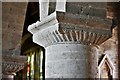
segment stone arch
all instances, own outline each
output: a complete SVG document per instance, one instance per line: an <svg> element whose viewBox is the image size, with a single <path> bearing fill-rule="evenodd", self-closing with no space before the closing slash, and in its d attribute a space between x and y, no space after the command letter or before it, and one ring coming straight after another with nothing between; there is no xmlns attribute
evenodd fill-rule
<svg viewBox="0 0 120 80"><path fill-rule="evenodd" d="M114 78L114 70L115 68L111 60L108 55L107 53L105 56L104 54L104 56L98 67L98 78L108 78L108 80L112 80L110 79Z"/></svg>

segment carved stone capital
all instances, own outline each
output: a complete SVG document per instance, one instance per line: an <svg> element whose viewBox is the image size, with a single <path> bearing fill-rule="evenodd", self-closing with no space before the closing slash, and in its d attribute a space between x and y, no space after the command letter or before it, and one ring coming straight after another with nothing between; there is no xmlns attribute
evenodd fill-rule
<svg viewBox="0 0 120 80"><path fill-rule="evenodd" d="M78 43L90 45L98 45L105 41L109 38L111 37L111 22L109 20L96 17L89 17L77 15L67 13L59 12L54 12L54 13L50 15L41 21L42 22L37 21L37 22L33 24L28 27L28 31L30 31L33 35L33 42L37 43L38 44L45 47L58 43Z"/></svg>
<svg viewBox="0 0 120 80"><path fill-rule="evenodd" d="M13 74L24 68L25 64L27 61L27 57L23 56L2 56L2 73L6 75L10 75L12 74L15 75Z"/></svg>

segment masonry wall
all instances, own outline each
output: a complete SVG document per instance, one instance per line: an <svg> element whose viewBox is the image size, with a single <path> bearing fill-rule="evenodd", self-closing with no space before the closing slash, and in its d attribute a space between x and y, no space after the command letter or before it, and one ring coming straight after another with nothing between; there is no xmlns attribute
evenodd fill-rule
<svg viewBox="0 0 120 80"><path fill-rule="evenodd" d="M95 17L105 18L109 18L110 21L111 17L115 17L116 13L115 12L114 6L115 7L117 6L114 4L111 5L109 2L109 6L110 5L109 7L107 3L70 3L66 5L69 6L66 10L70 13L76 13L80 15L81 14L83 14L89 16L89 15ZM108 54L108 56L109 56L111 60L114 65L115 69L115 76L117 79L118 75L118 60L119 62L118 57L118 35L117 37L118 32L117 29L119 29L115 27L112 31L112 37L100 45L98 45L97 50L91 47L91 51L90 54L93 55L92 60L91 58L90 62L95 65L95 63L97 63L99 67L99 64L101 61L103 57L102 56L106 54ZM91 67L91 73L97 68L95 67ZM104 27L99 27L99 25L98 25L95 27L102 29L106 28ZM94 75L92 75L93 77L98 75L96 74L98 73L94 73ZM112 26L112 22L110 25ZM91 23L94 24L94 22ZM97 56L96 56L95 54L97 54ZM93 63L92 61L93 58ZM95 58L97 57L97 59ZM94 61L95 60L97 61Z"/></svg>
<svg viewBox="0 0 120 80"><path fill-rule="evenodd" d="M113 73L115 73L115 77L118 78L118 60L119 62L118 57L118 50L117 45L118 47L118 43L117 32L118 34L117 29L119 28L115 27L112 32L112 37L100 45L98 49L98 60L100 61L98 61L100 64L102 57L102 55L108 54L108 55L110 58L115 68L115 72ZM98 65L99 65L99 64L98 63Z"/></svg>
<svg viewBox="0 0 120 80"><path fill-rule="evenodd" d="M27 2L3 2L2 5L2 47L3 55L5 54L9 55L14 54L20 54L20 50L21 44L20 46L22 35L23 29L25 18L27 6Z"/></svg>

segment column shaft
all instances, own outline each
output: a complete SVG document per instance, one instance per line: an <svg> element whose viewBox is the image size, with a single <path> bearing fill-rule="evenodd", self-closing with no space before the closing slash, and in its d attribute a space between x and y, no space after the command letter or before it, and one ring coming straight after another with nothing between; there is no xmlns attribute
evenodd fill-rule
<svg viewBox="0 0 120 80"><path fill-rule="evenodd" d="M47 47L46 50L46 62L45 71L46 75L45 73L46 78L88 78L89 76L88 72L89 74L88 68L89 70L88 57L88 46L80 44L55 44L57 45L52 45Z"/></svg>

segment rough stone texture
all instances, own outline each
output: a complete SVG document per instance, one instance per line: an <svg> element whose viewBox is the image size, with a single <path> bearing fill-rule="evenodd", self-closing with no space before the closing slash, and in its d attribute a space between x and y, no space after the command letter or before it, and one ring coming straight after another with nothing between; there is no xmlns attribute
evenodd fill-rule
<svg viewBox="0 0 120 80"><path fill-rule="evenodd" d="M88 71L89 67L87 66L89 66L88 62L89 58L88 57L88 53L89 49L88 46L79 44L58 44L54 45L51 46L47 47L46 48L46 69L45 67L46 73L45 71L46 75L46 78L88 78L89 76L89 69Z"/></svg>
<svg viewBox="0 0 120 80"><path fill-rule="evenodd" d="M2 71L3 75L6 74L4 75L9 75L9 74L13 75L20 70L24 68L24 66L27 61L27 57L23 56L2 56L3 60L2 61Z"/></svg>
<svg viewBox="0 0 120 80"><path fill-rule="evenodd" d="M119 24L118 22L118 31L117 29L118 33L117 35L118 39L118 59L119 57L118 61L119 60L118 64L119 62L118 70L119 68L118 72L119 70L119 80L120 78L120 16L119 18L120 15L118 15L119 19L118 17ZM119 7L119 9L120 9L120 8ZM120 14L120 11L119 12Z"/></svg>
<svg viewBox="0 0 120 80"><path fill-rule="evenodd" d="M120 2L109 2L107 8L107 16L108 18L116 20L117 21L113 24L116 24L112 27L118 27L114 29L114 31L113 35L114 39L112 39L116 42L115 43L111 43L111 42L108 44L114 44L115 46L114 45L115 52L114 53L116 54L111 54L115 56L114 59L115 62L114 62L116 69L116 77L117 75L119 80L120 78L120 61L119 63L120 57L120 53L119 55L120 51L120 9L119 5L120 7Z"/></svg>
<svg viewBox="0 0 120 80"><path fill-rule="evenodd" d="M60 18L61 22L70 23L74 22L74 24L80 23L79 22L79 20L82 21L80 22L86 25L85 21L86 22L92 20L91 22L88 23L94 28L92 29L96 28L103 29L103 30L108 28L108 26L101 25L102 26L97 26L99 25L102 23L107 24L101 18L101 20L99 24L94 22L93 21L94 19L98 19L98 17L103 18L106 18L106 7L107 9L107 17L111 19L115 19L116 18L118 7L116 10L116 4L112 4L112 7L110 2L107 7L105 2L100 4L96 3L71 3L67 4L68 8L67 6L66 12L71 13L69 14L65 14L65 16L60 16ZM27 4L22 3L22 5L18 3L3 3L3 23L3 52L6 53L19 53L20 47L19 45L21 37L22 31L22 25L23 27L26 5ZM120 44L119 46L120 37L118 41L116 35L117 33L119 38L120 26L118 29L114 29L113 33L113 37L108 40L104 43L97 48L99 49L94 48L93 47L89 53L89 60L91 72L92 73L91 76L95 77L97 72L96 70L96 64L98 63L97 60L96 53L98 54L98 58L103 54L109 54L110 57L116 69L116 70L115 74L117 78L118 60L118 53L116 48L118 47L119 50ZM55 47L55 52L50 52L48 51L48 53L54 54L56 55L51 55L49 56L52 56L47 59L53 60L53 58L62 59L60 58L66 59L77 57L81 59L82 55L80 56L75 52L69 52L69 49L67 53L62 53L63 50L64 46L61 47L63 48L56 49L58 47ZM70 31L70 33L66 31L65 34L67 34L68 38L73 44L76 40L78 36L75 36L75 31ZM51 39L55 38L55 36L53 36L50 34L46 35L48 36L38 36L40 40L40 38L44 38L43 42L45 39L45 37L49 39L46 40L46 42L50 40L52 42L52 40ZM91 41L93 40L87 39L91 37L91 36L92 35L84 32L82 32L86 34L81 37L85 40ZM59 40L54 40L53 42L62 41L62 37L59 37L63 35L56 35L60 33L55 32L55 34L58 39ZM71 24L67 25L65 24L61 26L68 26L66 28L73 29L74 28L79 29L77 28L72 26L72 28L71 28ZM79 19L78 21L78 19L77 18L84 18L88 20ZM96 30L96 34L98 32L102 32L100 30ZM67 18L63 20L63 17L66 17L67 15ZM63 54L67 54L63 56L60 55ZM90 31L89 27L87 30ZM51 47L55 46L56 45L52 45ZM61 53L57 55L56 54L57 53ZM63 73L60 70L58 73L60 72ZM71 64L72 66L72 63L68 64L70 65ZM68 75L64 76L67 77L68 77ZM70 34L72 34L72 38L71 36ZM67 40L67 39L63 39L63 40ZM75 54L77 55L73 55L73 54L74 53ZM71 58L71 54L73 56ZM60 75L57 77L61 76L63 75ZM104 39L103 37L101 40ZM116 31L118 30L118 33ZM55 66L59 67L56 65L55 65ZM72 67L71 65L70 69ZM104 26L104 27L100 27L103 26ZM85 37L88 36L90 37ZM66 47L65 49L67 50ZM81 50L80 52L82 53ZM96 72L92 72L95 71L96 71ZM64 28L66 27L62 27ZM104 30L103 32L105 32ZM52 36L53 38L51 38ZM84 43L86 43L85 41ZM57 45L59 45L58 43ZM62 45L64 44L60 44ZM69 47L71 47L70 45ZM46 49L48 50L50 49ZM76 15L73 15L74 14ZM86 38L83 38L84 37ZM57 57L54 57L55 56ZM92 65L94 66L91 66Z"/></svg>
<svg viewBox="0 0 120 80"><path fill-rule="evenodd" d="M119 5L120 3L118 2L108 2L107 5L107 18L111 19L115 19L118 18L120 7L119 9Z"/></svg>
<svg viewBox="0 0 120 80"><path fill-rule="evenodd" d="M117 48L118 44L117 35L117 28L113 29L113 31L112 38L109 39L100 45L98 51L99 49L98 54L98 60L101 61L100 58L102 55L107 54L109 55L107 56L109 56L111 60L114 65L115 69L114 75L116 75L113 77L118 78L118 53Z"/></svg>
<svg viewBox="0 0 120 80"><path fill-rule="evenodd" d="M119 60L118 65L119 63L118 68L119 74L118 72L119 78L120 80L120 14L119 16L120 12L120 6L119 8L120 4L120 1L119 3L116 9L117 9L117 11L118 15L117 13L118 21L118 27L117 31L118 31L117 35L118 41L118 62Z"/></svg>
<svg viewBox="0 0 120 80"><path fill-rule="evenodd" d="M106 4L108 3L106 3L100 2L102 3L98 2L100 3L94 2L73 2L71 3L69 2L65 5L67 5L66 12L73 13L74 14L85 15L89 17L90 16L104 18L106 18L106 10L105 10L107 6Z"/></svg>
<svg viewBox="0 0 120 80"><path fill-rule="evenodd" d="M26 10L27 6L27 2L20 3L14 2L8 3L10 2L3 2L2 5L2 65L1 63L2 67L2 79L7 78L9 79L9 76L13 75L20 70L24 68L24 63L26 62L27 58L28 57L25 57L21 59L20 53L21 47L21 42L23 29L25 18ZM23 62L20 62L21 61Z"/></svg>
<svg viewBox="0 0 120 80"><path fill-rule="evenodd" d="M107 20L106 17L105 8L106 10L106 4L99 3L101 4L98 7L97 3L91 3L89 6L89 3L67 3L67 4L66 8L69 9L65 13L57 11L57 12L52 13L44 18L44 19L35 23L34 23L28 27L28 31L30 31L33 35L33 42L34 42L46 48L46 73L46 78L92 78L96 78L97 76L97 67L98 61L97 54L95 54L99 51L97 49L91 46L92 47L90 51L89 50L90 47L88 46L87 45L99 45L109 38L111 37L111 24L110 20ZM86 52L85 50L84 50L83 45L86 45ZM79 44L79 49L75 46L78 46ZM76 68L76 66L78 66L81 68ZM99 12L103 12L101 13L99 15ZM76 55L78 57L75 59ZM85 60L86 56L88 58ZM68 46L66 49L66 45ZM82 46L82 47L80 46L81 44ZM78 60L79 62L79 63L77 62ZM75 8L73 9L70 8ZM80 55L83 54L85 55ZM73 54L74 52L74 56ZM64 57L63 55L64 53Z"/></svg>
<svg viewBox="0 0 120 80"><path fill-rule="evenodd" d="M89 72L90 70L89 74L90 78L97 78L98 74L97 76L98 70L98 49L94 46L89 46L90 49L88 54L89 58L88 56L89 61L88 59L89 65Z"/></svg>
<svg viewBox="0 0 120 80"><path fill-rule="evenodd" d="M5 2L7 3L3 3L3 8L2 6L3 11L2 18L3 18L2 22L3 28L2 26L3 32L2 34L3 38L3 53L11 55L10 53L14 53L16 54L20 53L20 43L24 21L25 14L26 10L26 4L28 3L12 3L14 2L9 3ZM76 24L81 20L81 24L83 21L86 26L86 24L85 22L95 18L96 19L98 19L98 17L102 18L106 18L106 7L107 9L107 17L111 19L115 19L117 15L118 19L119 17L119 16L117 12L120 11L119 8L116 8L116 4L113 4L109 3L107 7L105 2L104 5L102 2L101 4L95 3L70 3L66 5L68 6L66 10L66 11L71 14L65 14L68 18L69 19L65 19L64 22L69 22L69 23L73 22ZM118 28L119 29L114 29L113 33L113 37L108 40L104 43L99 46L98 45L98 49L94 48L92 48L90 52L87 53L86 54L90 53L89 54L89 62L91 71L90 72L94 74L89 75L95 77L97 72L96 65L98 63L96 59L96 52L98 55L98 59L103 54L108 54L113 62L116 69L116 70L115 74L117 78L118 68L118 63L119 63L119 74L120 72L120 62L118 62L120 60L120 49L119 51L120 45L120 22ZM63 46L60 48L55 47L55 45L52 45L51 48L52 50L53 48L55 52L51 51L47 51L49 56L48 57L49 60L58 59L62 59L60 58L66 59L78 57L79 58L80 58L84 56L85 59L85 55L78 55L80 54L75 51L77 51L74 44L73 52L69 52L71 51L67 50L73 46L69 46L69 48L65 48L63 48L67 46ZM70 69L73 70L73 68L71 69L71 67L82 66L79 64L80 65L73 63L73 64L68 61L68 64L67 61L62 63L67 63L69 68ZM88 22L93 24L90 24L95 27L103 30L108 28L107 26L101 27L102 26L98 26L98 24L94 25L95 22L91 21L93 22ZM43 36L45 37L39 36L42 38L48 37L49 39L45 41L51 40L51 37L54 37L50 34L47 34L51 36ZM73 19L76 18L85 18L88 20L84 21L82 20L80 19ZM104 20L101 20L99 25L102 23L107 24L103 22L105 21ZM59 64L60 65L52 65L56 67L63 66ZM60 71L57 73L64 72L62 69L61 72L59 69L55 71ZM62 22L64 16L62 16L61 19ZM64 76L59 74L58 78L59 77ZM63 49L66 49L66 51L68 53L64 53L65 50ZM70 75L65 75L65 77L66 77L70 76ZM74 69L75 72L76 71L78 69ZM72 32L73 35L76 33ZM60 34L59 36L55 36L57 37L61 36ZM61 53L57 55L56 53ZM72 37L75 39L75 36ZM78 50L78 51L82 53L82 52ZM67 72L67 70L66 69L66 74ZM117 20L120 21L120 19ZM95 31L98 32L98 30ZM72 38L69 39L72 40ZM58 44L56 45L60 45L60 44ZM66 64L63 65L66 66ZM56 76L55 74L54 78ZM69 17L74 17L72 18ZM67 27L68 28L71 26ZM117 36L115 35L118 34ZM54 55L51 54L56 54ZM73 76L71 75L72 78ZM88 28L87 30L89 30ZM118 36L118 40L117 38ZM43 39L42 41L44 41ZM66 43L65 45L67 45ZM47 50L49 50L48 48ZM73 56L71 56L72 54ZM119 60L118 59L119 56ZM49 67L48 69L50 69ZM70 72L69 70L68 72ZM102 8L99 8L100 7ZM76 15L73 15L74 14ZM119 32L116 32L117 31ZM69 33L68 34L69 36ZM74 52L74 55L73 54ZM52 55L49 55L50 54ZM71 66L72 65L74 66ZM94 71L96 72L93 72Z"/></svg>
<svg viewBox="0 0 120 80"><path fill-rule="evenodd" d="M2 63L2 2L0 2L0 64ZM2 65L0 65L0 76L0 80L2 77Z"/></svg>
<svg viewBox="0 0 120 80"><path fill-rule="evenodd" d="M21 44L20 46L21 41L23 28L24 24L26 11L27 5L27 3L25 2L20 3L16 2L10 2L12 3L7 2L3 2L2 5L2 48L3 54L11 55L12 54L20 54L20 50Z"/></svg>

